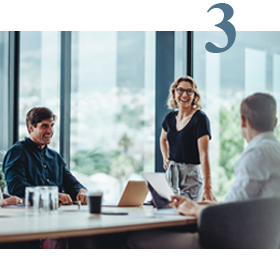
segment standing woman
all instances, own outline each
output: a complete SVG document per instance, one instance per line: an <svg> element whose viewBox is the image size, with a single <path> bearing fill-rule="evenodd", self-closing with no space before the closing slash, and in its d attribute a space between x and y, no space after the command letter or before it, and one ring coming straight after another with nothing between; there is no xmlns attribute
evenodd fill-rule
<svg viewBox="0 0 280 280"><path fill-rule="evenodd" d="M190 76L178 78L171 86L167 103L168 107L174 110L167 114L162 124L162 130L160 138L160 145L167 178L175 193L180 194L196 201L204 200L217 201L212 192L211 181L209 158L208 152L209 142L211 138L210 123L208 118L205 113L201 111L200 98L196 83ZM203 179L201 175L201 168L202 169Z"/></svg>

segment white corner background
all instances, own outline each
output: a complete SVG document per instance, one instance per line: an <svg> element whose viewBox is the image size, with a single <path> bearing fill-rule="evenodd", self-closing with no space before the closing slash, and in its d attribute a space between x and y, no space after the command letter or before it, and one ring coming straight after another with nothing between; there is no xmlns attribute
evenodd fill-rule
<svg viewBox="0 0 280 280"><path fill-rule="evenodd" d="M101 0L97 1L81 0L72 1L58 0L39 1L31 0L19 1L17 0L1 1L0 30L4 31L13 30L46 31L60 30L83 31L87 30L100 31L193 31L217 31L221 29L215 27L223 18L222 10L216 9L207 12L210 7L218 3L226 3L232 6L234 10L234 15L230 21L235 27L237 31L280 31L279 10L279 1L272 0L260 1L246 0L242 1L238 0L233 1L205 0L168 0L144 0L140 1L130 0Z"/></svg>

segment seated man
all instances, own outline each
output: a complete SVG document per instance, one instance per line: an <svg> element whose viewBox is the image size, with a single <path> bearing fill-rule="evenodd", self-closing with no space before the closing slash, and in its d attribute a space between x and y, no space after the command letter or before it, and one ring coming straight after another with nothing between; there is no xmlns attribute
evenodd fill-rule
<svg viewBox="0 0 280 280"><path fill-rule="evenodd" d="M76 178L71 173L66 167L66 165L61 156L55 151L47 147L54 133L53 128L55 123L56 117L50 109L43 107L35 107L28 112L26 116L26 124L29 135L25 140L18 142L11 147L6 154L3 161L3 168L7 184L8 192L13 195L21 197L25 197L25 187L30 186L58 186L59 190L59 201L66 204L72 204L73 200L81 201L82 205L87 203L86 194L86 190Z"/></svg>
<svg viewBox="0 0 280 280"><path fill-rule="evenodd" d="M244 200L261 197L269 197L280 196L280 144L274 135L273 131L277 123L276 112L276 102L272 95L267 94L257 93L243 100L240 107L241 119L241 126L242 134L248 144L234 168L235 180L229 192L225 198L224 203ZM158 230L156 231L131 234L128 240L128 247L135 248L200 248L198 233L183 233ZM180 214L198 218L202 209L207 206L190 200L178 195L172 197L170 205L178 210ZM209 202L210 205L215 203Z"/></svg>

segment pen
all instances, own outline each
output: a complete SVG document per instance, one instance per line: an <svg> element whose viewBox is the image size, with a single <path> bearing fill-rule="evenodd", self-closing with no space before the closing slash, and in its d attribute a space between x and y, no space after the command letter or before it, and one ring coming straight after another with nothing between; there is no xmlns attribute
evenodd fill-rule
<svg viewBox="0 0 280 280"><path fill-rule="evenodd" d="M78 210L80 210L81 202L82 201L74 201L73 204L77 204L78 206Z"/></svg>
<svg viewBox="0 0 280 280"><path fill-rule="evenodd" d="M128 213L126 212L101 212L101 214L106 215L128 215Z"/></svg>
<svg viewBox="0 0 280 280"><path fill-rule="evenodd" d="M73 204L81 205L81 201L73 201Z"/></svg>

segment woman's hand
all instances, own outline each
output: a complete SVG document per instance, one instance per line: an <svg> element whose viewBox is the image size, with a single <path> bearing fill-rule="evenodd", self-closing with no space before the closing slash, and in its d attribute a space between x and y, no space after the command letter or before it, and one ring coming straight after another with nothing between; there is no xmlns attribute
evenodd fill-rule
<svg viewBox="0 0 280 280"><path fill-rule="evenodd" d="M211 187L207 187L205 188L204 189L202 199L202 201L212 201L217 202L217 200L214 195L212 191L212 188Z"/></svg>
<svg viewBox="0 0 280 280"><path fill-rule="evenodd" d="M170 161L168 159L164 159L164 163L163 166L165 170L167 170L169 166Z"/></svg>
<svg viewBox="0 0 280 280"><path fill-rule="evenodd" d="M166 171L168 169L169 165L169 159L168 161L169 153L169 147L167 137L167 133L163 128L161 133L160 140L160 145L161 151L163 158L163 167Z"/></svg>
<svg viewBox="0 0 280 280"><path fill-rule="evenodd" d="M2 206L15 205L22 204L22 199L16 196L13 196L5 199L3 199L2 204Z"/></svg>

